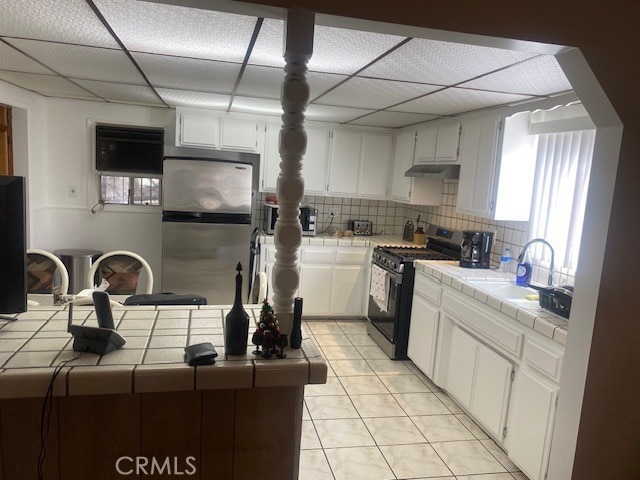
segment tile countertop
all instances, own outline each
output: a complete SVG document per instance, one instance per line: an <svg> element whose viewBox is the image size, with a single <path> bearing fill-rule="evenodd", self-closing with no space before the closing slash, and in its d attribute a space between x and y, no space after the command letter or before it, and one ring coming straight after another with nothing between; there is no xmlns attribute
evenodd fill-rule
<svg viewBox="0 0 640 480"><path fill-rule="evenodd" d="M340 237L334 235L320 234L315 236L303 236L301 245L330 246L374 247L380 245L405 245L418 246L411 242L403 240L401 235L385 235L385 234L366 236ZM264 244L274 244L274 235L260 234L260 242Z"/></svg>
<svg viewBox="0 0 640 480"><path fill-rule="evenodd" d="M113 315L118 331L126 340L126 344L120 349L102 356L88 353L77 353L72 350L73 340L67 330L68 311L63 307L34 307L17 316L17 321L0 321L0 399L13 398L43 397L49 385L55 367L66 361L79 357L66 364L54 383L54 396L224 389L315 384L326 383L327 366L322 356L304 331L301 349L286 348L287 358L266 360L251 354L254 347L248 338L248 355L232 356L224 354L223 318L232 306L208 306L198 307L170 306L154 307L114 306ZM219 355L214 365L190 367L183 360L185 346L203 342L212 342ZM73 308L74 324L97 326L96 316L92 306ZM260 312L260 305L245 305L245 309L250 316L250 336Z"/></svg>
<svg viewBox="0 0 640 480"><path fill-rule="evenodd" d="M537 331L562 345L566 345L566 340L568 325L568 320L560 316L541 308L537 301L530 301L530 306L523 307L488 293L480 288L471 284L466 280L485 280L511 282L515 282L513 273L503 273L493 269L471 269L459 267L458 262L415 261L415 268L439 279L445 284L454 288L516 320L524 325Z"/></svg>

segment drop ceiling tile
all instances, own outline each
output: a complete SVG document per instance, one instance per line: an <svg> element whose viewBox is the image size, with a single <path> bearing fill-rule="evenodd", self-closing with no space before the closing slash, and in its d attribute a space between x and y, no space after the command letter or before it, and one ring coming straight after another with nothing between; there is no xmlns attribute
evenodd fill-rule
<svg viewBox="0 0 640 480"><path fill-rule="evenodd" d="M415 38L410 41L363 71L360 75L381 78L438 84L443 85L452 85L515 63L533 56L532 54L501 49Z"/></svg>
<svg viewBox="0 0 640 480"><path fill-rule="evenodd" d="M181 57L138 53L131 53L153 86L219 93L232 93L241 65L237 63L222 62Z"/></svg>
<svg viewBox="0 0 640 480"><path fill-rule="evenodd" d="M60 76L13 72L0 71L0 78L23 88L51 96L72 96L80 98L97 98L89 92Z"/></svg>
<svg viewBox="0 0 640 480"><path fill-rule="evenodd" d="M123 51L119 50L45 42L33 40L13 39L8 41L17 48L64 76L79 78L142 84L146 82Z"/></svg>
<svg viewBox="0 0 640 480"><path fill-rule="evenodd" d="M230 99L230 95L226 95L211 93L190 91L161 88L157 88L156 90L166 103L172 106L180 106L202 108L210 108L218 110L226 110L229 104Z"/></svg>
<svg viewBox="0 0 640 480"><path fill-rule="evenodd" d="M307 120L314 121L318 121L338 123L345 123L359 117L373 112L373 110L341 107L312 104L307 107L305 114Z"/></svg>
<svg viewBox="0 0 640 480"><path fill-rule="evenodd" d="M554 56L545 55L534 58L500 71L460 85L462 87L466 87L512 93L539 95L546 95L573 89Z"/></svg>
<svg viewBox="0 0 640 480"><path fill-rule="evenodd" d="M449 88L409 102L393 107L392 111L397 111L419 113L435 115L447 115L460 113L493 106L507 104L525 100L532 97L523 95L509 94L464 89L460 88Z"/></svg>
<svg viewBox="0 0 640 480"><path fill-rule="evenodd" d="M48 0L44 1L24 0L2 0L0 4L0 35L79 44L104 47L118 47L117 43L91 9L85 0Z"/></svg>
<svg viewBox="0 0 640 480"><path fill-rule="evenodd" d="M413 83L353 77L333 90L317 99L316 103L339 106L375 109L382 109L434 91L442 87Z"/></svg>
<svg viewBox="0 0 640 480"><path fill-rule="evenodd" d="M247 96L263 97L267 98L280 99L280 93L281 87L285 74L283 68L261 66L251 65L247 65L240 84L237 93ZM329 74L311 71L307 73L307 82L309 83L311 94L310 98L314 98L348 77L344 75Z"/></svg>
<svg viewBox="0 0 640 480"><path fill-rule="evenodd" d="M253 17L209 10L204 10L139 1L107 0L95 0L96 4L116 33L128 50L133 51L235 62L242 62L249 44L257 19Z"/></svg>
<svg viewBox="0 0 640 480"><path fill-rule="evenodd" d="M369 63L404 39L405 37L316 25L314 40L314 51L308 65L309 70L332 73L345 74L352 74ZM284 22L280 20L265 19L252 52L249 62L253 64L284 67L283 53L283 34Z"/></svg>
<svg viewBox="0 0 640 480"><path fill-rule="evenodd" d="M281 104L279 100L246 97L242 96L235 96L232 106L230 111L248 113L270 115L276 115L280 116L283 112Z"/></svg>
<svg viewBox="0 0 640 480"><path fill-rule="evenodd" d="M349 124L365 126L371 126L391 128L398 128L418 123L424 122L438 118L438 115L426 115L422 114L388 111L379 111L350 122Z"/></svg>
<svg viewBox="0 0 640 480"><path fill-rule="evenodd" d="M147 86L125 84L88 80L73 80L77 83L97 95L110 101L123 102L141 104L164 105L160 99L155 94L151 88Z"/></svg>
<svg viewBox="0 0 640 480"><path fill-rule="evenodd" d="M34 73L53 74L53 72L5 43L0 42L0 70L6 70L24 72Z"/></svg>

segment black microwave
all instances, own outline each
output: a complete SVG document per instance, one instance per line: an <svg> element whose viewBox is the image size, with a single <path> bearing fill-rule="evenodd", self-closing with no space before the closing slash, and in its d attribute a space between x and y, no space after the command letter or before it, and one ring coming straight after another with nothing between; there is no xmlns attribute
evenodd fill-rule
<svg viewBox="0 0 640 480"><path fill-rule="evenodd" d="M316 229L317 209L307 206L300 206L300 221L302 228L302 236L316 236ZM275 233L275 224L278 217L278 205L266 205L267 209L266 222L266 233L271 235Z"/></svg>

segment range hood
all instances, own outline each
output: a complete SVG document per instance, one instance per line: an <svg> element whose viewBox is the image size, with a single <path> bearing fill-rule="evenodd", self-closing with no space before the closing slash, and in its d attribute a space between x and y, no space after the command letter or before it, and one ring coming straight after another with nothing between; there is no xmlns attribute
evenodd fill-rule
<svg viewBox="0 0 640 480"><path fill-rule="evenodd" d="M460 167L459 165L449 165L427 164L419 164L415 165L405 172L406 177L438 178L443 179L458 179Z"/></svg>

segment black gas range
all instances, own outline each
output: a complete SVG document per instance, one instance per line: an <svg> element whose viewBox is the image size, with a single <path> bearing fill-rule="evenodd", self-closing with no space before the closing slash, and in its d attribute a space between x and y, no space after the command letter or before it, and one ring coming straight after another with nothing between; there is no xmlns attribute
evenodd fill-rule
<svg viewBox="0 0 640 480"><path fill-rule="evenodd" d="M415 272L413 262L418 260L453 261L459 260L462 241L462 232L430 224L426 231L428 241L427 246L375 246L372 257L372 280L369 299L367 332L372 338L392 359L403 360L407 359L407 349Z"/></svg>

